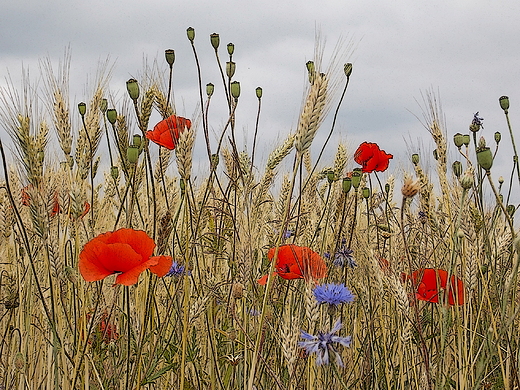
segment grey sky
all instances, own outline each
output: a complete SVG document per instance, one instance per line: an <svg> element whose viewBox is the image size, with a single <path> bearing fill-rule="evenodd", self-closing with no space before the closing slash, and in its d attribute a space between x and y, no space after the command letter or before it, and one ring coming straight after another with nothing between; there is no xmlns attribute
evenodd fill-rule
<svg viewBox="0 0 520 390"><path fill-rule="evenodd" d="M126 79L139 75L145 57L151 62L156 58L165 70L164 49L171 48L176 50L174 85L177 109L181 113L192 116L198 102L197 81L191 49L186 36L186 27L193 26L196 31L196 45L203 64L203 84L211 82L220 87L208 35L217 31L221 38L221 55L225 61L225 44L235 42L236 79L242 83L241 110L237 118L239 130L246 134L248 145L252 142L256 99L253 89L260 85L264 88L263 108L260 125L263 142L268 138L279 139L277 133L286 134L296 126L305 82L305 62L313 58L316 26L328 41L324 63L339 37L353 40L355 50L349 60L354 63L351 85L341 111L334 143L346 139L353 148L365 140L379 143L387 152L395 154L394 168L406 167L405 156L409 147L420 145L419 138L424 138L425 157L431 157L431 142L426 131L414 116L423 114L416 102L426 90L439 91L448 129L449 140L455 132L466 132L474 112L479 111L484 120L484 135L491 144L495 130L503 132L504 146L496 162L509 167L511 157L505 120L498 104L499 95L509 95L511 99L511 117L514 128L520 128L520 116L517 108L520 101L519 55L520 51L520 3L516 0L419 1L415 0L378 1L323 0L319 1L227 1L211 2L151 0L138 2L128 1L27 0L14 2L3 1L0 23L1 86L8 70L16 81L23 63L37 79L39 59L50 57L56 64L62 58L65 48L70 46L72 56L71 75L71 105L86 99L82 86L95 74L99 61L109 57L114 66L109 88L123 98ZM216 106L211 124L216 132L224 120ZM265 142L264 157L272 145ZM509 171L497 172L507 177Z"/></svg>

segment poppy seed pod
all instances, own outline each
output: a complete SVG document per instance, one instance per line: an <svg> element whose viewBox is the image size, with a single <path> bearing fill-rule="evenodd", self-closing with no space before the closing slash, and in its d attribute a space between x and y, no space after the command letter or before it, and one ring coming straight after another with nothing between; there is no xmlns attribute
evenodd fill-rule
<svg viewBox="0 0 520 390"><path fill-rule="evenodd" d="M136 164L138 160L139 154L139 147L138 147L134 145L130 145L127 149L127 159L130 164Z"/></svg>
<svg viewBox="0 0 520 390"><path fill-rule="evenodd" d="M214 91L214 84L210 83L209 82L206 86L206 92L208 97L211 97L213 95Z"/></svg>
<svg viewBox="0 0 520 390"><path fill-rule="evenodd" d="M232 43L228 43L227 46L227 50L229 55L232 56L234 53L234 44Z"/></svg>
<svg viewBox="0 0 520 390"><path fill-rule="evenodd" d="M217 50L219 46L220 42L219 34L218 33L214 33L210 35L210 40L211 44L215 50Z"/></svg>
<svg viewBox="0 0 520 390"><path fill-rule="evenodd" d="M478 132L479 131L481 126L480 126L477 124L473 123L469 126L469 130L474 133Z"/></svg>
<svg viewBox="0 0 520 390"><path fill-rule="evenodd" d="M477 151L477 159L478 163L484 170L488 171L491 169L493 162L493 156L491 151L489 147L478 147L476 153Z"/></svg>
<svg viewBox="0 0 520 390"><path fill-rule="evenodd" d="M78 105L78 110L81 116L84 116L86 112L86 104L84 102L80 102Z"/></svg>
<svg viewBox="0 0 520 390"><path fill-rule="evenodd" d="M219 155L215 153L211 155L211 169L212 171L216 169L219 163Z"/></svg>
<svg viewBox="0 0 520 390"><path fill-rule="evenodd" d="M100 109L102 113L105 113L108 107L108 103L107 99L103 98L100 103Z"/></svg>
<svg viewBox="0 0 520 390"><path fill-rule="evenodd" d="M501 107L504 111L506 113L508 113L509 105L509 100L508 96L502 96L499 98L499 102Z"/></svg>
<svg viewBox="0 0 520 390"><path fill-rule="evenodd" d="M170 67L172 67L175 61L175 51L172 49L168 49L166 50L165 51L165 57L166 61Z"/></svg>
<svg viewBox="0 0 520 390"><path fill-rule="evenodd" d="M346 63L344 66L344 72L347 78L349 78L352 72L352 63Z"/></svg>
<svg viewBox="0 0 520 390"><path fill-rule="evenodd" d="M232 81L230 88L232 97L236 100L239 98L240 94L240 84L238 81L234 81L233 83Z"/></svg>
<svg viewBox="0 0 520 390"><path fill-rule="evenodd" d="M130 79L126 82L127 90L131 99L135 101L139 98L139 86L137 80L133 79Z"/></svg>
<svg viewBox="0 0 520 390"><path fill-rule="evenodd" d="M495 141L497 144L498 145L500 143L501 139L501 133L497 131L496 133L495 131L494 137Z"/></svg>
<svg viewBox="0 0 520 390"><path fill-rule="evenodd" d="M463 134L463 143L466 147L469 146L470 140L470 136L469 134L465 134L464 136Z"/></svg>
<svg viewBox="0 0 520 390"><path fill-rule="evenodd" d="M329 183L329 184L335 181L336 180L336 176L333 170L328 170L326 174L327 175L327 179Z"/></svg>
<svg viewBox="0 0 520 390"><path fill-rule="evenodd" d="M106 113L106 116L108 120L112 125L115 124L115 123L117 119L117 111L114 109L108 109Z"/></svg>
<svg viewBox="0 0 520 390"><path fill-rule="evenodd" d="M414 153L411 158L412 159L412 163L416 166L418 165L420 160L419 155L420 154Z"/></svg>
<svg viewBox="0 0 520 390"><path fill-rule="evenodd" d="M362 190L362 194L363 198L368 199L370 197L371 193L370 188L366 187L365 186Z"/></svg>
<svg viewBox="0 0 520 390"><path fill-rule="evenodd" d="M132 140L132 144L137 147L141 147L142 140L140 135L136 134L134 134Z"/></svg>
<svg viewBox="0 0 520 390"><path fill-rule="evenodd" d="M355 168L352 175L352 186L356 189L360 186L361 176L362 176L360 168Z"/></svg>
<svg viewBox="0 0 520 390"><path fill-rule="evenodd" d="M452 165L453 172L458 179L461 176L462 172L462 165L460 161L454 161Z"/></svg>
<svg viewBox="0 0 520 390"><path fill-rule="evenodd" d="M194 28L190 27L187 30L187 36L190 42L193 43L195 36L195 32Z"/></svg>
<svg viewBox="0 0 520 390"><path fill-rule="evenodd" d="M257 87L255 91L256 93L257 98L260 99L262 98L263 91L261 87Z"/></svg>
<svg viewBox="0 0 520 390"><path fill-rule="evenodd" d="M228 77L228 78L232 78L234 76L236 68L236 63L232 61L228 61L227 63L226 61L226 73Z"/></svg>
<svg viewBox="0 0 520 390"><path fill-rule="evenodd" d="M342 184L342 189L345 194L347 194L350 190L352 186L352 179L348 177L347 177L343 179Z"/></svg>
<svg viewBox="0 0 520 390"><path fill-rule="evenodd" d="M510 217L514 217L513 216L516 210L516 207L513 205L508 205L506 208L506 210Z"/></svg>
<svg viewBox="0 0 520 390"><path fill-rule="evenodd" d="M389 183L385 183L385 185L384 189L386 194L389 194L390 192L391 187Z"/></svg>
<svg viewBox="0 0 520 390"><path fill-rule="evenodd" d="M456 147L460 149L464 143L464 136L460 133L456 133L454 136L454 142L456 146Z"/></svg>
<svg viewBox="0 0 520 390"><path fill-rule="evenodd" d="M119 176L119 170L117 166L112 166L111 169L111 177L115 180L117 180Z"/></svg>

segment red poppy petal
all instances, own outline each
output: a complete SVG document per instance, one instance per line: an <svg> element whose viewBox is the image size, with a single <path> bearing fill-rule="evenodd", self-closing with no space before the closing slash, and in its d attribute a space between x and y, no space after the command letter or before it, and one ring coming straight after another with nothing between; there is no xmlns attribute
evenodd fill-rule
<svg viewBox="0 0 520 390"><path fill-rule="evenodd" d="M154 259L157 260L157 265L150 266L149 270L158 276L158 277L162 277L164 276L170 271L172 264L173 261L171 256L155 256L150 258L150 260Z"/></svg>
<svg viewBox="0 0 520 390"><path fill-rule="evenodd" d="M141 273L152 266L157 264L157 259L152 258L145 262L141 263L125 272L124 272L117 276L116 281L115 279L115 284L120 284L128 286L136 284Z"/></svg>
<svg viewBox="0 0 520 390"><path fill-rule="evenodd" d="M87 246L87 243L80 254L78 266L80 272L85 281L90 282L101 280L110 275L115 271L106 269L97 259L97 246Z"/></svg>
<svg viewBox="0 0 520 390"><path fill-rule="evenodd" d="M106 239L106 244L115 243L122 243L127 244L137 253L141 256L143 260L149 259L152 255L155 248L155 244L153 240L143 231L131 229L123 228L113 232L109 236L104 236L103 239Z"/></svg>
<svg viewBox="0 0 520 390"><path fill-rule="evenodd" d="M268 278L269 275L265 275L256 281L258 282L258 283L263 286L267 284Z"/></svg>

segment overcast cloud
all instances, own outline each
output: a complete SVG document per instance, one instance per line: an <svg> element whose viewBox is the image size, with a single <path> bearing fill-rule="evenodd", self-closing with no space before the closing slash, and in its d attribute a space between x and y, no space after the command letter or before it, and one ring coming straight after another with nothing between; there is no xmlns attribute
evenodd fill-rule
<svg viewBox="0 0 520 390"><path fill-rule="evenodd" d="M71 105L87 99L82 86L95 75L99 62L109 57L114 66L109 86L111 91L124 99L125 80L139 75L145 57L151 62L156 58L165 70L164 49L171 48L176 50L174 85L178 112L192 116L198 104L197 80L191 48L186 37L186 27L193 26L197 32L195 41L203 66L203 84L210 82L220 86L208 35L217 31L221 38L221 54L225 61L225 44L235 42L236 79L242 83L242 94L237 123L248 144L252 143L256 105L255 88L262 85L264 92L263 107L260 125L264 158L272 146L268 139L279 140L296 126L305 82L305 62L313 58L317 26L327 42L324 64L340 36L355 48L348 60L354 63L350 86L339 119L334 143L344 140L354 147L362 141L378 142L384 150L396 154L397 166L406 168L405 156L420 145L424 147L425 158L429 158L432 147L428 134L414 114L421 117L423 112L415 100L422 101L421 94L428 90L439 91L450 139L455 132L466 132L474 113L479 111L484 120L484 134L490 143L496 130L508 137L504 116L498 104L499 95L509 95L511 99L511 117L514 128L520 128L518 109L520 98L519 58L520 54L520 3L516 0L486 1L422 1L412 0L378 1L325 0L317 1L185 1L150 0L137 2L125 1L28 0L7 2L3 0L0 22L1 86L9 71L16 82L23 64L36 77L39 70L38 60L48 57L57 65L67 47L71 49ZM506 143L496 163L507 165L508 170L500 173L507 177L512 154ZM211 120L214 131L218 131L225 119L217 106Z"/></svg>

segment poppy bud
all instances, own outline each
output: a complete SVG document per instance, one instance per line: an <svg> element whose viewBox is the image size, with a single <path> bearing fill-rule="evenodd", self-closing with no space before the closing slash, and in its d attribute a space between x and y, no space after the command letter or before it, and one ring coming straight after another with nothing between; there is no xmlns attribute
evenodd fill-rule
<svg viewBox="0 0 520 390"><path fill-rule="evenodd" d="M190 42L193 43L195 36L195 32L194 28L190 27L187 30L187 36Z"/></svg>
<svg viewBox="0 0 520 390"><path fill-rule="evenodd" d="M470 135L468 134L464 134L463 137L463 143L466 147L469 146L470 140Z"/></svg>
<svg viewBox="0 0 520 390"><path fill-rule="evenodd" d="M389 194L390 190L390 185L389 183L385 183L385 187L384 190L385 188L385 193L388 194Z"/></svg>
<svg viewBox="0 0 520 390"><path fill-rule="evenodd" d="M175 51L172 49L168 49L166 50L165 51L165 57L166 61L170 67L172 67L175 61Z"/></svg>
<svg viewBox="0 0 520 390"><path fill-rule="evenodd" d="M510 217L514 217L513 216L516 210L516 207L513 205L507 205L506 210Z"/></svg>
<svg viewBox="0 0 520 390"><path fill-rule="evenodd" d="M465 190L469 190L472 187L475 180L473 178L473 172L470 171L472 170L467 170L464 174L460 180L460 184Z"/></svg>
<svg viewBox="0 0 520 390"><path fill-rule="evenodd" d="M497 144L498 145L500 143L501 139L501 133L497 131L496 133L495 131L494 137L495 141Z"/></svg>
<svg viewBox="0 0 520 390"><path fill-rule="evenodd" d="M486 146L486 141L484 137L482 136L481 136L478 142L478 148L485 148Z"/></svg>
<svg viewBox="0 0 520 390"><path fill-rule="evenodd" d="M103 114L107 111L108 103L107 99L105 98L103 98L100 103L100 109Z"/></svg>
<svg viewBox="0 0 520 390"><path fill-rule="evenodd" d="M493 158L492 153L489 147L478 147L476 153L477 151L477 159L478 163L484 170L488 171L491 169L493 162Z"/></svg>
<svg viewBox="0 0 520 390"><path fill-rule="evenodd" d="M137 163L139 155L139 147L138 147L134 145L130 145L127 149L127 159L130 164L134 164Z"/></svg>
<svg viewBox="0 0 520 390"><path fill-rule="evenodd" d="M78 105L78 109L81 116L84 116L86 112L86 104L84 102L80 102Z"/></svg>
<svg viewBox="0 0 520 390"><path fill-rule="evenodd" d="M453 172L458 179L461 176L462 172L462 163L459 161L455 161L452 165Z"/></svg>
<svg viewBox="0 0 520 390"><path fill-rule="evenodd" d="M362 194L363 198L367 199L369 198L371 193L370 188L366 187L365 186L362 190Z"/></svg>
<svg viewBox="0 0 520 390"><path fill-rule="evenodd" d="M139 86L137 80L133 79L130 79L126 82L127 90L131 99L135 101L139 98Z"/></svg>
<svg viewBox="0 0 520 390"><path fill-rule="evenodd" d="M356 189L360 186L361 176L362 176L360 168L355 168L352 175L352 186Z"/></svg>
<svg viewBox="0 0 520 390"><path fill-rule="evenodd" d="M460 133L456 133L454 136L454 142L456 146L459 150L464 143L464 136Z"/></svg>
<svg viewBox="0 0 520 390"><path fill-rule="evenodd" d="M343 179L342 184L342 189L345 194L347 194L350 190L352 186L352 179L348 177L347 177Z"/></svg>
<svg viewBox="0 0 520 390"><path fill-rule="evenodd" d="M108 109L106 113L106 115L108 120L112 125L115 124L115 123L117 119L117 111L114 109Z"/></svg>
<svg viewBox="0 0 520 390"><path fill-rule="evenodd" d="M347 78L349 78L352 72L352 63L346 63L344 66L344 72Z"/></svg>
<svg viewBox="0 0 520 390"><path fill-rule="evenodd" d="M411 159L412 157L412 162L416 167L419 163L419 154L415 153L413 153Z"/></svg>
<svg viewBox="0 0 520 390"><path fill-rule="evenodd" d="M142 140L140 135L136 134L134 134L132 140L132 144L137 147L139 148L141 146L141 142Z"/></svg>
<svg viewBox="0 0 520 390"><path fill-rule="evenodd" d="M232 56L234 53L234 44L232 43L228 43L227 46L227 50L229 55Z"/></svg>
<svg viewBox="0 0 520 390"><path fill-rule="evenodd" d="M217 50L219 46L220 42L219 34L218 33L214 33L210 35L210 38L211 44L215 50Z"/></svg>
<svg viewBox="0 0 520 390"><path fill-rule="evenodd" d="M258 99L261 99L263 91L261 87L257 87L255 91L256 91L256 95Z"/></svg>
<svg viewBox="0 0 520 390"><path fill-rule="evenodd" d="M228 77L228 78L232 78L234 76L236 68L236 63L232 61L228 61L227 63L226 61L226 73Z"/></svg>
<svg viewBox="0 0 520 390"><path fill-rule="evenodd" d="M111 177L115 180L117 180L119 176L119 171L117 166L112 166L111 169Z"/></svg>
<svg viewBox="0 0 520 390"><path fill-rule="evenodd" d="M240 83L237 81L233 81L230 86L231 92L232 97L236 100L239 98L240 94Z"/></svg>
<svg viewBox="0 0 520 390"><path fill-rule="evenodd" d="M214 92L214 84L210 83L209 82L206 86L206 91L208 98L212 96Z"/></svg>
<svg viewBox="0 0 520 390"><path fill-rule="evenodd" d="M502 176L501 175L498 179L499 184L502 185L504 182L504 177Z"/></svg>
<svg viewBox="0 0 520 390"><path fill-rule="evenodd" d="M506 113L508 113L509 105L509 100L508 96L502 96L499 98L499 102L501 107L504 111Z"/></svg>
<svg viewBox="0 0 520 390"><path fill-rule="evenodd" d="M433 156L435 160L438 160L438 153L437 149L434 149L433 152Z"/></svg>

